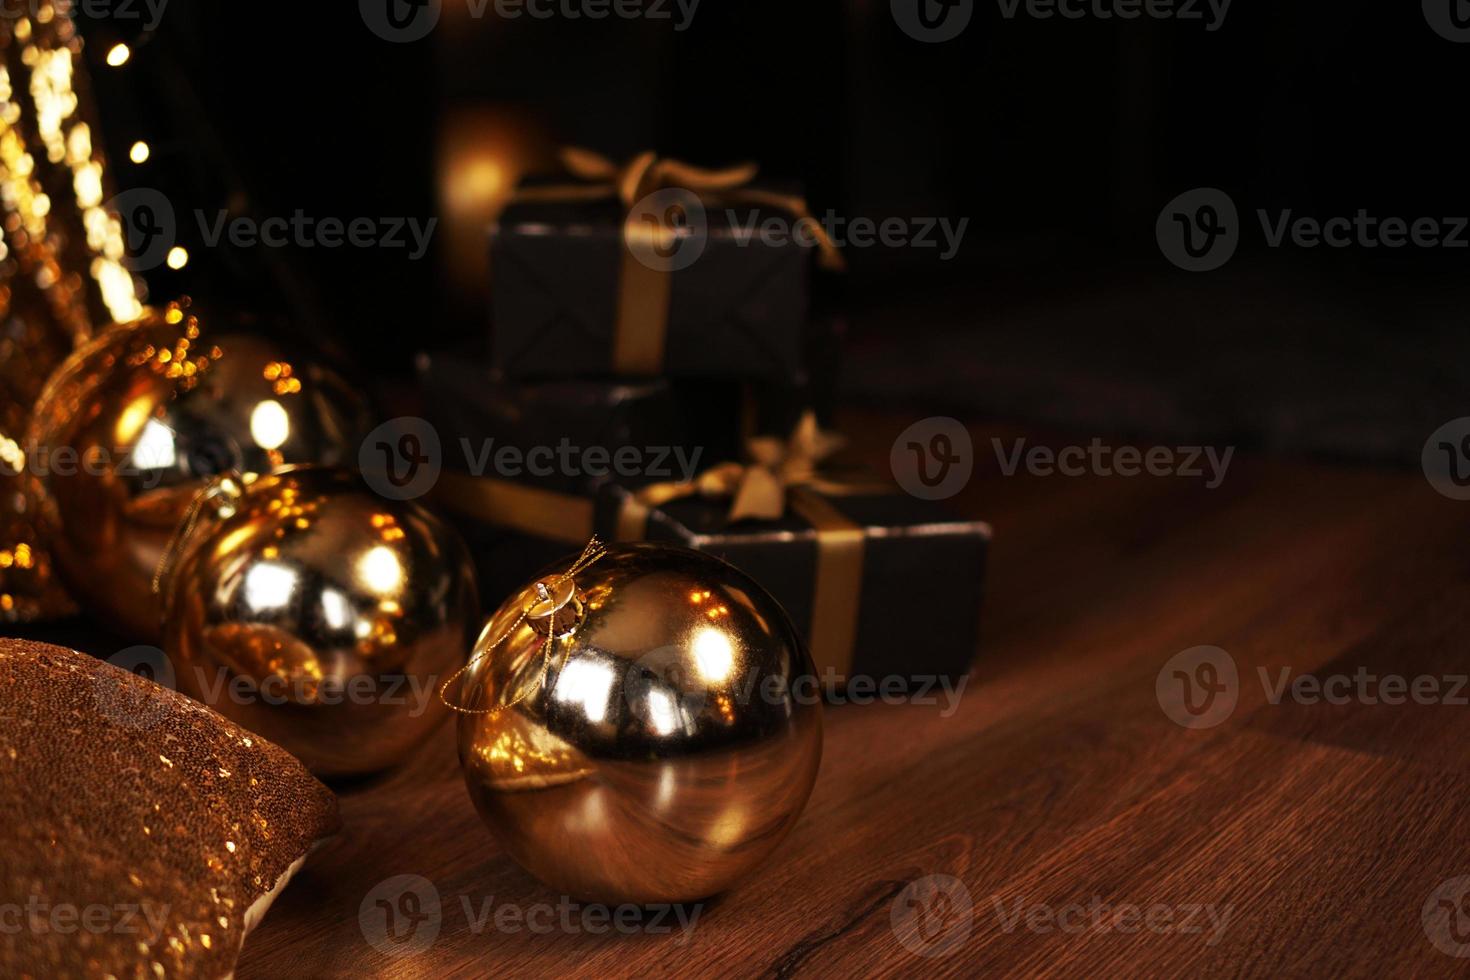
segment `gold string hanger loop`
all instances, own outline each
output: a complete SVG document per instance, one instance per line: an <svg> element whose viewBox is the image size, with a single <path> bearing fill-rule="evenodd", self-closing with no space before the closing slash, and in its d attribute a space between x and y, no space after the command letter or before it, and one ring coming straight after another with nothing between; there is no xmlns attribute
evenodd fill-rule
<svg viewBox="0 0 1470 980"><path fill-rule="evenodd" d="M454 712L469 715L498 715L514 707L530 695L532 689L526 688L507 704L481 709L467 708L449 699L447 691L463 674L491 655L532 616L533 611L543 604L549 608L543 637L536 652L542 659L538 689L545 689L549 677L554 643L565 635L558 631L556 623L557 614L565 603L558 603L558 597L568 584L575 595L575 576L601 559L607 552L606 546L594 535L577 559L561 574L536 582L530 591L529 599L510 625L494 638L486 641L494 624L493 620L487 623L478 640L471 659L446 679L439 689L440 700Z"/></svg>
<svg viewBox="0 0 1470 980"><path fill-rule="evenodd" d="M186 542L197 526L206 506L214 505L216 515L225 518L232 517L246 489L253 480L253 475L247 475L237 469L213 478L195 494L179 524L171 535L161 555L150 586L154 595L162 596L169 578Z"/></svg>

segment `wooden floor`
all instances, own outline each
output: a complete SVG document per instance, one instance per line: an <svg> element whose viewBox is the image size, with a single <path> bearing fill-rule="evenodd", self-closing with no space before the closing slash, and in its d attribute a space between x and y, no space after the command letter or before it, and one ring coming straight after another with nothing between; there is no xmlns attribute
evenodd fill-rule
<svg viewBox="0 0 1470 980"><path fill-rule="evenodd" d="M719 976L1231 975L1463 975L1468 963L1438 949L1425 922L1443 882L1470 873L1470 706L1270 703L1258 673L1385 674L1452 676L1470 672L1470 505L1440 498L1418 472L1376 472L1237 458L1219 490L1190 479L1001 476L989 439L1015 433L976 427L977 476L957 504L996 528L979 666L952 717L939 706L844 706L827 710L825 762L807 812L775 861L703 909L690 934L638 935L472 931L461 897L475 909L559 901L508 860L474 814L456 769L452 731L447 726L413 763L379 783L342 794L346 832L311 860L246 946L239 980L293 975L447 977L714 975ZM445 904L439 937L419 955L394 960L373 949L360 931L358 907L377 882L400 873L430 878ZM1180 727L1162 709L1155 682L1171 656L1202 644L1225 649L1239 668L1238 705L1218 728ZM880 462L907 419L855 418L866 452ZM1440 894L1470 911L1453 881Z"/></svg>
<svg viewBox="0 0 1470 980"><path fill-rule="evenodd" d="M1216 491L1190 479L1001 476L989 439L1015 434L976 427L977 475L959 506L996 527L981 660L955 714L943 718L941 706L847 706L828 709L824 764L808 810L776 861L704 909L688 936L473 931L462 906L555 904L559 899L509 862L481 825L460 785L449 728L410 766L376 786L343 795L346 833L306 867L246 946L240 980L288 975L452 977L661 975L792 976L1039 974L1089 975L1463 974L1467 964L1432 943L1423 910L1441 884L1470 870L1470 706L1271 703L1258 673L1356 674L1451 677L1470 671L1470 506L1440 498L1417 472L1368 472L1242 458ZM364 941L356 911L378 881L402 873L432 879L445 905L439 938L418 956L390 960ZM1202 644L1224 648L1239 667L1238 704L1226 722L1205 731L1180 727L1162 709L1155 680L1171 656ZM876 458L903 426L879 417L857 420ZM959 879L939 894L926 886L936 874Z"/></svg>

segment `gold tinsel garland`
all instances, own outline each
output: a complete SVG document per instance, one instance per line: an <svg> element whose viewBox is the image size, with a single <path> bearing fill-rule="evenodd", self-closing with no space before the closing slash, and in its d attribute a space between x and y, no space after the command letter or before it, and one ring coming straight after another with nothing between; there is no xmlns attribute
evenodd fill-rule
<svg viewBox="0 0 1470 980"><path fill-rule="evenodd" d="M34 523L35 505L23 436L33 403L46 379L74 347L90 337L96 324L135 319L142 311L137 284L125 265L125 239L119 219L105 209L110 182L81 55L83 44L66 9L44 0L30 8L31 15L0 20L0 273L0 621L14 622L52 617L71 610L71 602L56 581Z"/></svg>

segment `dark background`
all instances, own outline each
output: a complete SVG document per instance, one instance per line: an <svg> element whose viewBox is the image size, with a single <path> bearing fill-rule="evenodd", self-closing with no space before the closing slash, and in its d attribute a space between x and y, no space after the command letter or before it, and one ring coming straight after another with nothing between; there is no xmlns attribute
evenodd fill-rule
<svg viewBox="0 0 1470 980"><path fill-rule="evenodd" d="M413 351L484 336L489 276L468 264L482 254L479 224L439 229L428 258L411 263L403 250L204 248L191 210L324 217L444 216L452 190L445 168L465 144L499 156L502 178L551 165L553 147L572 142L621 158L645 148L709 165L756 159L767 175L800 178L817 215L970 218L960 255L945 263L936 249L849 249L850 272L834 292L853 324L843 391L866 402L975 413L1119 436L1226 439L1245 447L1412 462L1429 430L1463 411L1468 362L1462 314L1469 249L1265 248L1255 209L1315 216L1444 217L1469 214L1456 96L1464 91L1470 47L1438 36L1417 4L1233 2L1218 31L1199 21L1004 18L996 1L978 2L966 32L948 43L920 43L900 31L885 0L703 0L686 32L665 21L468 18L464 0L447 0L439 28L419 43L390 44L370 32L354 3L262 5L171 0L155 34L141 37L126 21L80 19L113 159L141 137L154 148L146 165L119 164L122 185L159 187L174 201L191 265L148 274L156 300L189 290L206 302L264 312L369 375L408 378ZM1171 197L1197 186L1220 187L1237 203L1243 223L1240 252L1217 272L1185 273L1161 255L1154 222ZM137 46L125 69L105 68L103 54L119 38Z"/></svg>

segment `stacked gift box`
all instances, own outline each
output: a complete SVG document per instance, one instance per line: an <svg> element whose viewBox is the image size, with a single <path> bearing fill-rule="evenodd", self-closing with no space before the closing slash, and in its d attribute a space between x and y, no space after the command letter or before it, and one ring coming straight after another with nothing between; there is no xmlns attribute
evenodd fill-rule
<svg viewBox="0 0 1470 980"><path fill-rule="evenodd" d="M828 430L843 330L840 317L811 313L813 275L840 266L841 259L808 220L812 234L769 236L751 232L773 217L798 226L808 214L794 189L755 182L752 168L706 171L645 155L621 168L583 151L571 151L564 176L526 180L491 232L492 322L488 347L421 354L417 368L431 421L439 430L446 461L434 497L472 544L487 605L492 608L536 573L597 534L607 540L642 540L706 551L744 570L776 597L807 641L820 675L846 684L857 678L955 678L966 673L975 654L988 525L954 520L940 505L914 498L870 475L835 466L831 457L838 441Z"/></svg>

